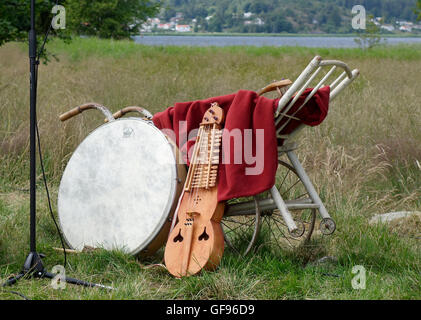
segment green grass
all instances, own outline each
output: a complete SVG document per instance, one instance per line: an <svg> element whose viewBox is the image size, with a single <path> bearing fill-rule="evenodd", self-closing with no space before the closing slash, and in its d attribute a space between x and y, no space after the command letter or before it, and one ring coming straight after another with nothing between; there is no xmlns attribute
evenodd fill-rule
<svg viewBox="0 0 421 320"><path fill-rule="evenodd" d="M154 113L162 110L176 102L207 98L246 89L257 90L273 80L283 77L294 79L316 53L325 58L345 60L351 67L360 69L361 77L332 104L327 120L319 127L306 130L300 135L298 154L338 227L334 235L325 238L316 233L311 246L294 251L280 250L275 252L260 246L256 253L244 258L227 249L218 270L180 280L174 279L161 267L145 268L149 264L162 262L162 251L152 258L143 260L117 252L101 251L68 255L67 275L112 286L115 290L86 289L68 285L65 290L53 290L48 280L23 280L14 289L33 299L421 299L421 249L419 237L420 224L407 225L411 232L382 225L369 225L368 221L374 214L402 210L421 210L421 171L416 161L421 161L421 107L421 46L380 47L365 51L358 49L326 49L291 47L228 47L224 48L154 47L141 46L128 41L113 41L93 39L77 39L68 45L53 40L48 49L57 54L61 61L40 66L38 116L45 164L55 210L58 186L62 172L72 152L82 139L103 121L103 116L95 112L87 112L65 123L59 122L58 115L84 102L93 101L105 104L114 112L127 105L142 105ZM0 278L19 272L28 252L29 209L28 178L28 65L26 48L15 43L0 47L0 207ZM44 261L48 269L63 262L63 255L52 248L61 246L50 216L38 167L37 229L38 251L48 255ZM365 290L354 290L351 285L352 267L362 264L367 270L367 286ZM327 255L336 257L337 262L317 265L316 260ZM0 299L21 299L7 292L0 291Z"/></svg>
<svg viewBox="0 0 421 320"><path fill-rule="evenodd" d="M294 46L274 47L270 46L264 47L245 46L211 47L167 46L148 46L136 44L132 41L122 41L104 40L94 38L90 39L74 39L69 45L62 42L56 41L50 46L51 51L61 53L66 53L73 59L78 60L92 55L118 58L127 57L140 54L146 57L152 56L158 54L204 54L229 53L233 54L238 53L244 53L255 56L271 56L278 57L282 55L292 55L302 57L313 56L318 54L324 57L329 56L337 57L338 59L353 58L360 59L365 58L407 60L417 60L421 58L421 45L415 44L410 45L380 46L374 48L370 50L363 50L359 48L315 48Z"/></svg>
<svg viewBox="0 0 421 320"><path fill-rule="evenodd" d="M199 276L178 280L173 278L162 268L143 269L142 266L155 262L160 262L161 253L151 260L139 262L136 258L117 252L98 251L94 253L68 254L68 275L113 286L115 290L86 289L68 285L64 291L51 288L49 280L32 280L22 281L12 289L20 292L33 299L420 299L420 254L413 247L415 243L404 241L381 226L364 228L364 236L360 235L361 227L365 222L360 216L350 219L338 219L339 230L337 234L330 239L320 240L314 243L321 248L328 246L328 242L337 242L337 264L316 265L311 261L305 262L303 253L280 252L276 253L261 251L256 254L243 258L227 250L218 271L211 273L205 272ZM9 273L18 272L25 258L27 239L25 232L28 228L27 218L28 210L27 201L22 201L20 206L7 205L1 200L0 205L1 216L8 221L3 222L3 238L1 260L1 276L3 280ZM47 215L45 206L41 204L39 208L40 214L39 221L38 250L48 255L44 262L50 268L55 265L63 263L63 256L51 248L59 245L55 231ZM354 290L351 285L352 269L354 265L363 265L367 270L367 290ZM0 297L4 299L20 298L1 291Z"/></svg>

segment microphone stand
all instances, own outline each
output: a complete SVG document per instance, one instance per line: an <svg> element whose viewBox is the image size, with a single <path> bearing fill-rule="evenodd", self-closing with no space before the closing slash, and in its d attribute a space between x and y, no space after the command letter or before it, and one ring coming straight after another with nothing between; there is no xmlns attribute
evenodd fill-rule
<svg viewBox="0 0 421 320"><path fill-rule="evenodd" d="M26 259L21 272L17 275L8 279L2 286L7 286L12 285L22 278L26 276L34 278L46 278L53 279L56 275L49 272L45 269L42 260L46 256L37 252L36 247L36 129L36 111L37 89L37 63L37 41L35 27L35 0L31 0L30 6L31 10L30 17L29 46L30 74L30 252ZM114 288L67 277L61 279L69 283L89 287L99 287L107 289L112 289Z"/></svg>

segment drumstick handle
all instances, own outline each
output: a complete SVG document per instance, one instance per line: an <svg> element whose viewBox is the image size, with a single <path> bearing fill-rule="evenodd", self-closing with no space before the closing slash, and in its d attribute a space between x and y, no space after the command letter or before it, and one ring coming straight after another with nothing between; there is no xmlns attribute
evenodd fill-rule
<svg viewBox="0 0 421 320"><path fill-rule="evenodd" d="M84 104L74 108L67 112L59 116L60 120L63 122L81 113L86 110L93 109L99 110L100 111L106 116L107 120L107 121L111 121L115 120L109 109L102 105L97 103L87 103L85 104Z"/></svg>
<svg viewBox="0 0 421 320"><path fill-rule="evenodd" d="M82 112L83 111L79 108L81 107L77 107L59 116L60 120L63 122Z"/></svg>
<svg viewBox="0 0 421 320"><path fill-rule="evenodd" d="M140 114L145 118L148 120L150 120L154 117L153 116L149 111L142 107L136 106L129 106L120 110L113 114L114 119L118 119L122 117L126 114L132 112L136 112ZM108 119L105 119L105 122L108 122Z"/></svg>
<svg viewBox="0 0 421 320"><path fill-rule="evenodd" d="M258 91L258 95L260 96L266 93L286 87L292 84L292 80L291 82L289 79L285 79L280 81L274 82L263 88Z"/></svg>

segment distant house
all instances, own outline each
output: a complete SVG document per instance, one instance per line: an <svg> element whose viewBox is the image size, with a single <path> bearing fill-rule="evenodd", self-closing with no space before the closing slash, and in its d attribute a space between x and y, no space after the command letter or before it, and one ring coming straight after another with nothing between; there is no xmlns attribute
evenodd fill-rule
<svg viewBox="0 0 421 320"><path fill-rule="evenodd" d="M375 20L371 20L376 26L380 26L381 24L381 23Z"/></svg>
<svg viewBox="0 0 421 320"><path fill-rule="evenodd" d="M402 26L413 26L413 22L405 21L396 21L396 23Z"/></svg>
<svg viewBox="0 0 421 320"><path fill-rule="evenodd" d="M260 26L265 24L263 20L262 19L257 17L256 19L252 20L248 20L244 21L244 25L260 25Z"/></svg>
<svg viewBox="0 0 421 320"><path fill-rule="evenodd" d="M412 27L408 25L404 25L400 27L399 30L403 32L412 32Z"/></svg>
<svg viewBox="0 0 421 320"><path fill-rule="evenodd" d="M243 17L247 19L251 17L253 14L252 12L245 12L243 15Z"/></svg>
<svg viewBox="0 0 421 320"><path fill-rule="evenodd" d="M182 19L183 21L183 13L179 12L177 12L175 17L170 18L170 22L175 23L173 24L178 24Z"/></svg>
<svg viewBox="0 0 421 320"><path fill-rule="evenodd" d="M148 23L150 23L152 25L157 25L161 23L161 22L159 18L150 18L148 19Z"/></svg>
<svg viewBox="0 0 421 320"><path fill-rule="evenodd" d="M191 29L190 25L176 25L175 31L176 30L178 32L190 32L191 30Z"/></svg>
<svg viewBox="0 0 421 320"><path fill-rule="evenodd" d="M387 30L385 31L393 32L395 29L395 27L391 25L383 25L382 24L381 29Z"/></svg>
<svg viewBox="0 0 421 320"><path fill-rule="evenodd" d="M264 25L265 24L263 20L261 18L257 17L254 21L255 24L258 25Z"/></svg>
<svg viewBox="0 0 421 320"><path fill-rule="evenodd" d="M167 23L163 23L165 24L158 24L157 27L158 29L165 30L170 30L171 28L171 24Z"/></svg>
<svg viewBox="0 0 421 320"><path fill-rule="evenodd" d="M141 32L151 32L153 28L156 28L160 22L161 22L159 18L148 18L146 22L143 24L142 25L140 29Z"/></svg>

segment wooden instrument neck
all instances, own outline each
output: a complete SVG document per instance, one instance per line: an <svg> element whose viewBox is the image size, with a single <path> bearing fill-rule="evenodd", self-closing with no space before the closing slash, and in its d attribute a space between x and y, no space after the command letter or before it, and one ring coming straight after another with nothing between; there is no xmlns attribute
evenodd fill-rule
<svg viewBox="0 0 421 320"><path fill-rule="evenodd" d="M209 189L216 186L220 155L220 149L222 138L222 132L219 125L202 123L200 127L195 146L185 187L185 191L189 192L195 189Z"/></svg>

